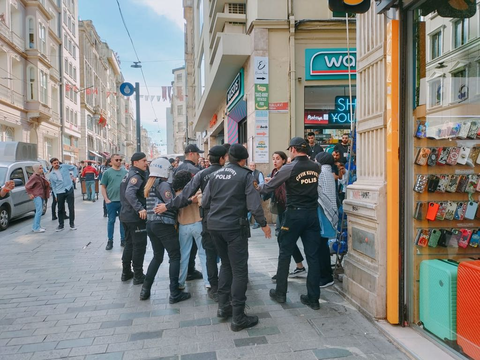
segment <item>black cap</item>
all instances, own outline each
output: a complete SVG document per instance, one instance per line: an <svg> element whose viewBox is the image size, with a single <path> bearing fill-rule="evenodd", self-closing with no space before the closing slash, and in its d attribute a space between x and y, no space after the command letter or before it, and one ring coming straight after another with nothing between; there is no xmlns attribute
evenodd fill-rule
<svg viewBox="0 0 480 360"><path fill-rule="evenodd" d="M142 159L146 158L146 154L142 152L137 152L133 154L131 158L131 162L133 163L134 161L138 161Z"/></svg>
<svg viewBox="0 0 480 360"><path fill-rule="evenodd" d="M208 154L211 155L219 157L222 157L226 155L227 151L227 150L224 146L220 145L215 145L217 146L213 146L209 151Z"/></svg>
<svg viewBox="0 0 480 360"><path fill-rule="evenodd" d="M204 153L204 151L200 150L197 146L196 144L189 144L191 145L187 145L185 149L185 154L192 153Z"/></svg>
<svg viewBox="0 0 480 360"><path fill-rule="evenodd" d="M229 150L229 155L236 159L240 160L247 159L249 156L247 149L242 145L240 144L232 144Z"/></svg>
<svg viewBox="0 0 480 360"><path fill-rule="evenodd" d="M295 137L290 140L289 147L286 149L288 150L292 147L297 147L306 148L307 146L307 144L304 138L300 137Z"/></svg>
<svg viewBox="0 0 480 360"><path fill-rule="evenodd" d="M319 153L318 153L315 158L316 162L317 162L322 165L334 165L334 161L333 156L329 153L324 151Z"/></svg>

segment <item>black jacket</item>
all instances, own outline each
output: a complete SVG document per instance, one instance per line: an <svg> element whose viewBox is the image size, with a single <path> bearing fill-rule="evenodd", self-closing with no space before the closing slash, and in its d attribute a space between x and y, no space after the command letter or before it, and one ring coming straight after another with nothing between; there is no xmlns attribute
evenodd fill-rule
<svg viewBox="0 0 480 360"><path fill-rule="evenodd" d="M146 200L144 194L144 190L146 179L146 173L138 168L132 166L128 173L122 181L120 188L120 193L121 209L119 218L121 222L132 223L146 221L139 218L139 212L146 209Z"/></svg>

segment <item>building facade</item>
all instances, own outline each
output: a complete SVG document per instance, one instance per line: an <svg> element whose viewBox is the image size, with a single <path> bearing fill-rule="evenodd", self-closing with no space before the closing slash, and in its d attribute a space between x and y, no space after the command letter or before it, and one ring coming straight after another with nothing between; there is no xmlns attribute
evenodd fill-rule
<svg viewBox="0 0 480 360"><path fill-rule="evenodd" d="M167 133L166 142L166 154L173 154L174 152L174 145L175 141L174 134L174 121L171 107L167 107L166 110L166 135Z"/></svg>
<svg viewBox="0 0 480 360"><path fill-rule="evenodd" d="M173 93L171 105L171 113L173 117L173 133L171 134L173 138L173 153L183 153L186 143L186 138L190 133L187 134L187 127L186 123L187 119L186 109L185 88L186 80L185 78L186 74L185 67L180 67L182 68L173 69L172 73L174 77L172 84Z"/></svg>

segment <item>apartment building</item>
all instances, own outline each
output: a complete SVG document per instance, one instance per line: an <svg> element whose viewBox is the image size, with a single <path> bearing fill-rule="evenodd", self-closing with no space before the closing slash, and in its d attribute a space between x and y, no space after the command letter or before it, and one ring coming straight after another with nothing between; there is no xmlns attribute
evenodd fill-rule
<svg viewBox="0 0 480 360"><path fill-rule="evenodd" d="M171 105L171 111L173 118L173 130L170 135L167 128L167 135L168 137L172 136L173 140L173 153L183 153L185 147L187 142L186 138L187 134L186 129L187 129L186 125L187 117L185 103L186 105L185 94L186 75L185 66L171 70L175 80L172 83L172 87L173 93ZM190 131L188 135L193 134Z"/></svg>
<svg viewBox="0 0 480 360"><path fill-rule="evenodd" d="M173 154L174 152L174 145L175 141L174 136L174 120L171 107L167 107L166 110L166 135L167 133L166 140L166 154Z"/></svg>

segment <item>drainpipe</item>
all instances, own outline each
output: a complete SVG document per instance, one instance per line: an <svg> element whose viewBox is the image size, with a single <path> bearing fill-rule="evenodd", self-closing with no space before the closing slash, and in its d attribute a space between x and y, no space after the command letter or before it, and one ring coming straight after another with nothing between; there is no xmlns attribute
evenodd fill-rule
<svg viewBox="0 0 480 360"><path fill-rule="evenodd" d="M290 25L289 42L289 58L290 68L289 72L290 82L289 96L290 108L289 131L290 137L295 137L296 99L296 77L295 46L295 24L293 6L293 0L289 0L289 21Z"/></svg>
<svg viewBox="0 0 480 360"><path fill-rule="evenodd" d="M65 131L64 114L64 92L65 80L63 67L64 51L63 41L59 46L60 50L59 68L60 76L59 107L60 107L59 112L61 126L60 143L60 151L61 153L60 158L63 163L64 161L64 154L63 150L64 146L64 139L63 139ZM60 38L63 40L63 34L64 30L61 15L57 20L58 22ZM63 12L63 6L61 10Z"/></svg>

